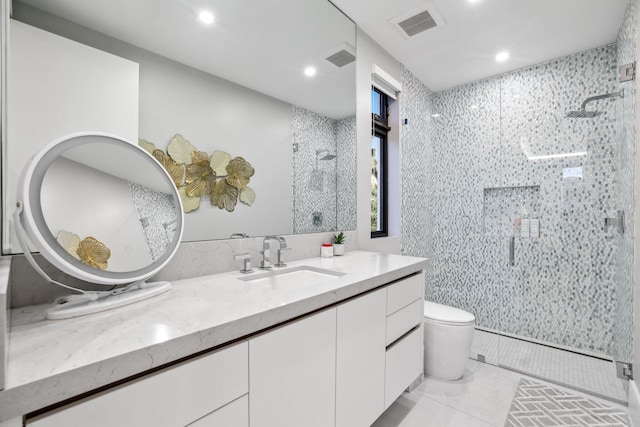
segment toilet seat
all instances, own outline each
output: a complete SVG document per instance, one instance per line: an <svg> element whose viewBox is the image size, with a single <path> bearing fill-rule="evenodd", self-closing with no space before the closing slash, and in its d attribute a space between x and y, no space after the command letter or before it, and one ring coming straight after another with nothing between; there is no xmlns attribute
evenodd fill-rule
<svg viewBox="0 0 640 427"><path fill-rule="evenodd" d="M424 308L424 317L425 321L446 325L459 326L469 326L475 324L475 316L469 312L456 308L447 306L433 302L425 301Z"/></svg>

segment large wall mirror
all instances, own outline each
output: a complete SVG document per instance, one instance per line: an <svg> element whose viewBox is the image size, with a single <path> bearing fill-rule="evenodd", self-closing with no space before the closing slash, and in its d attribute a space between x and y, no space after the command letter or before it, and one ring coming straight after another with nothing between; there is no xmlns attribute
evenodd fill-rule
<svg viewBox="0 0 640 427"><path fill-rule="evenodd" d="M13 0L10 27L6 137L3 167L3 253L19 252L9 219L15 204L15 189L22 168L41 147L66 135L79 132L101 132L117 135L150 151L168 169L180 191L186 208L183 241L225 239L236 233L256 236L356 229L355 25L327 0L276 0L247 2L208 0ZM199 16L204 11L213 14L213 23L202 22Z"/></svg>

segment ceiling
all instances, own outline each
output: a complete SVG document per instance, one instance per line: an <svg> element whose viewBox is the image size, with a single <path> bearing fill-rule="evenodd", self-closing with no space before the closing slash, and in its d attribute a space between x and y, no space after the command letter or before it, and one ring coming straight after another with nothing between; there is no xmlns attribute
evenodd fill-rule
<svg viewBox="0 0 640 427"><path fill-rule="evenodd" d="M338 118L353 114L355 101L354 63L338 68L324 60L331 50L344 43L355 44L353 24L323 1L275 0L253 2L249 7L242 2L223 2L211 0L94 0L87 2L72 0L19 0L25 3L103 33L290 103L299 105L329 117ZM430 89L437 92L462 84L522 68L615 42L629 0L389 0L331 0L364 31L407 68ZM408 39L393 22L400 17L406 17L426 9L435 15L440 15L445 23ZM196 10L211 9L217 17L209 29L195 20ZM318 75L311 80L302 75L302 71L307 64L318 67ZM499 51L509 51L510 59L498 63L494 58Z"/></svg>
<svg viewBox="0 0 640 427"><path fill-rule="evenodd" d="M119 40L249 88L286 102L300 106L325 116L338 119L355 114L355 61L340 68L324 59L347 44L355 48L355 25L326 0L276 0L247 2L241 1L194 0L13 0L14 13L42 14L33 8L64 19L60 25L70 27L69 21ZM215 18L211 25L205 25L198 20L198 13L204 10L212 12ZM314 66L318 72L312 79L302 73L307 66ZM74 34L74 30L63 29L61 34Z"/></svg>
<svg viewBox="0 0 640 427"><path fill-rule="evenodd" d="M428 2L421 0L332 0L334 4L354 20L359 27L406 67L431 90L437 92L469 82L500 74L615 42L625 14L628 0L435 0ZM408 39L393 22L397 17L406 17L426 9L437 11L446 24L431 29ZM509 51L510 59L498 63L495 58L499 51Z"/></svg>

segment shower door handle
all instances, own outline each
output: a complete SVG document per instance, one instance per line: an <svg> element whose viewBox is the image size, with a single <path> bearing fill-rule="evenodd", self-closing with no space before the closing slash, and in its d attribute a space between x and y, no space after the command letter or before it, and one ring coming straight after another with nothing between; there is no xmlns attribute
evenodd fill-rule
<svg viewBox="0 0 640 427"><path fill-rule="evenodd" d="M515 238L516 237L512 236L509 239L509 265L514 267L515 263Z"/></svg>

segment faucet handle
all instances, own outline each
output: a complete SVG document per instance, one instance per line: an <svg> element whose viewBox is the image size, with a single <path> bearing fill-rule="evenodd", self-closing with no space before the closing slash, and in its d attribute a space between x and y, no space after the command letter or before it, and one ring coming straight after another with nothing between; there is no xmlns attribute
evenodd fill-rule
<svg viewBox="0 0 640 427"><path fill-rule="evenodd" d="M283 253L289 251L293 248L287 247L284 248L282 248L278 249L277 254L277 263L273 266L280 267L286 267L287 265L284 261Z"/></svg>
<svg viewBox="0 0 640 427"><path fill-rule="evenodd" d="M244 262L243 267L244 268L239 271L242 273L246 274L254 272L254 271L251 267L251 258L249 253L242 253L234 256L234 259L239 260L237 259L242 259Z"/></svg>

